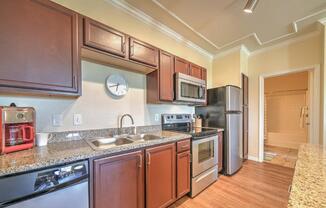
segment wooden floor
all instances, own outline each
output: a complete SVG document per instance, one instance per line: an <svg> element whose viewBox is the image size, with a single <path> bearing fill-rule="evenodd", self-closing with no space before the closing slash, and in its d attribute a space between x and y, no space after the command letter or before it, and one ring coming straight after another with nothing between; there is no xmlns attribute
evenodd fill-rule
<svg viewBox="0 0 326 208"><path fill-rule="evenodd" d="M287 167L294 168L297 160L298 150L296 149L287 148L274 146L266 145L265 144L264 151L264 162L282 166Z"/></svg>
<svg viewBox="0 0 326 208"><path fill-rule="evenodd" d="M250 161L246 161L240 171L232 177L220 176L219 180L213 184L196 197L192 199L186 196L182 198L170 207L185 208L278 208L287 207L288 197L289 197L288 188L291 183L294 171L294 169L275 165L266 163L258 163Z"/></svg>

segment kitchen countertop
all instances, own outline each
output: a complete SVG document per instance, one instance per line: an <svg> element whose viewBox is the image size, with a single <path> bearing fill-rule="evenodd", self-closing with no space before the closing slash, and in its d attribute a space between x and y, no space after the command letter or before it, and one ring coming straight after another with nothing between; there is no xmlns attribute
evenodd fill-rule
<svg viewBox="0 0 326 208"><path fill-rule="evenodd" d="M114 154L127 151L134 150L159 144L162 144L182 140L190 137L190 135L166 131L157 131L148 133L156 135L164 138L160 139L142 142L136 142L110 148L103 150L93 150L83 139L79 140L67 141L48 144L47 146L41 147L35 147L31 149L8 154L0 156L0 176L8 175L47 167L76 161L86 159Z"/></svg>
<svg viewBox="0 0 326 208"><path fill-rule="evenodd" d="M288 206L290 208L319 208L326 207L326 148L318 145L304 144L299 149L298 158L295 169L289 201Z"/></svg>

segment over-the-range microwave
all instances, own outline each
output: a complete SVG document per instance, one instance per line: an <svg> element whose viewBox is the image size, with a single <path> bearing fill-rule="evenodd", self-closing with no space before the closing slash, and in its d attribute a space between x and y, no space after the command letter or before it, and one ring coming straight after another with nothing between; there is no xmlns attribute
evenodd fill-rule
<svg viewBox="0 0 326 208"><path fill-rule="evenodd" d="M181 73L176 73L175 76L175 101L178 102L182 102L196 104L204 104L206 101L206 81Z"/></svg>

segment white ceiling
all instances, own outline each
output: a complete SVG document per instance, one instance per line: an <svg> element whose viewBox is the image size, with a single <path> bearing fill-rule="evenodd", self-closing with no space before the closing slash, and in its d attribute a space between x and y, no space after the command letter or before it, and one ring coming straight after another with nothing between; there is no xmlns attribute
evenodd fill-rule
<svg viewBox="0 0 326 208"><path fill-rule="evenodd" d="M214 55L218 53L234 47L243 44L251 51L277 43L293 37L314 31L319 29L318 20L326 17L326 0L260 0L253 14L247 14L242 11L246 3L246 0L113 0L123 4L127 4L140 11L166 26L201 48Z"/></svg>

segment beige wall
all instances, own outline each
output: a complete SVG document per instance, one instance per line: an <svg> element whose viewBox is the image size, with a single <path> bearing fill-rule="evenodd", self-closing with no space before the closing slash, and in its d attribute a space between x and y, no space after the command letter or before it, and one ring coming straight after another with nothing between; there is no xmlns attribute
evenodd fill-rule
<svg viewBox="0 0 326 208"><path fill-rule="evenodd" d="M216 56L213 60L212 67L212 86L210 87L218 87L228 85L234 85L240 87L241 87L241 73L248 75L248 64L249 54L245 52L245 50L241 47L240 47L228 53Z"/></svg>
<svg viewBox="0 0 326 208"><path fill-rule="evenodd" d="M143 125L160 124L160 116L158 121L155 120L155 114L170 113L194 113L194 107L178 105L152 105L146 104L146 76L142 74L138 74L84 61L82 63L82 71L83 79L82 84L83 92L82 96L77 99L68 99L52 97L34 97L6 95L0 95L0 105L8 105L13 101L19 106L32 106L36 109L37 125L37 131L44 132L79 130L107 128L114 128L118 127L118 117L126 113L131 114L134 118L136 126ZM118 73L125 77L129 86L129 91L123 98L117 99L112 97L105 87L105 80L108 75ZM52 118L54 114L63 114L63 126L52 126ZM73 126L73 114L82 114L83 125L77 126ZM126 125L130 125L130 121L126 119Z"/></svg>
<svg viewBox="0 0 326 208"><path fill-rule="evenodd" d="M282 147L294 148L298 148L300 144L307 142L308 133L307 130L305 114L301 114L302 108L306 109L305 106L307 106L309 102L308 87L308 78L309 80L308 72L302 72L298 73L293 73L281 76L266 78L264 83L265 97L265 126L265 135L266 137L265 144Z"/></svg>
<svg viewBox="0 0 326 208"><path fill-rule="evenodd" d="M157 29L148 24L145 23L133 16L117 8L111 4L102 0L51 0L78 12L101 22L119 30L140 39L169 52L191 61L203 67L207 68L208 72L208 77L211 77L211 72L212 62L211 58L200 53L196 50L185 45L182 41L178 41L164 34ZM208 86L211 86L211 79L208 79Z"/></svg>
<svg viewBox="0 0 326 208"><path fill-rule="evenodd" d="M249 155L253 157L258 157L259 135L259 77L265 74L289 71L300 68L309 67L317 64L321 64L322 58L322 41L321 35L317 35L309 37L293 43L280 45L250 56L248 65L249 75L249 124ZM321 94L321 99L323 99L323 94Z"/></svg>
<svg viewBox="0 0 326 208"><path fill-rule="evenodd" d="M268 78L265 79L264 87L265 93L270 93L275 92L286 91L303 90L307 90L308 88L308 71L303 71L305 72L293 73L281 76L272 77Z"/></svg>

